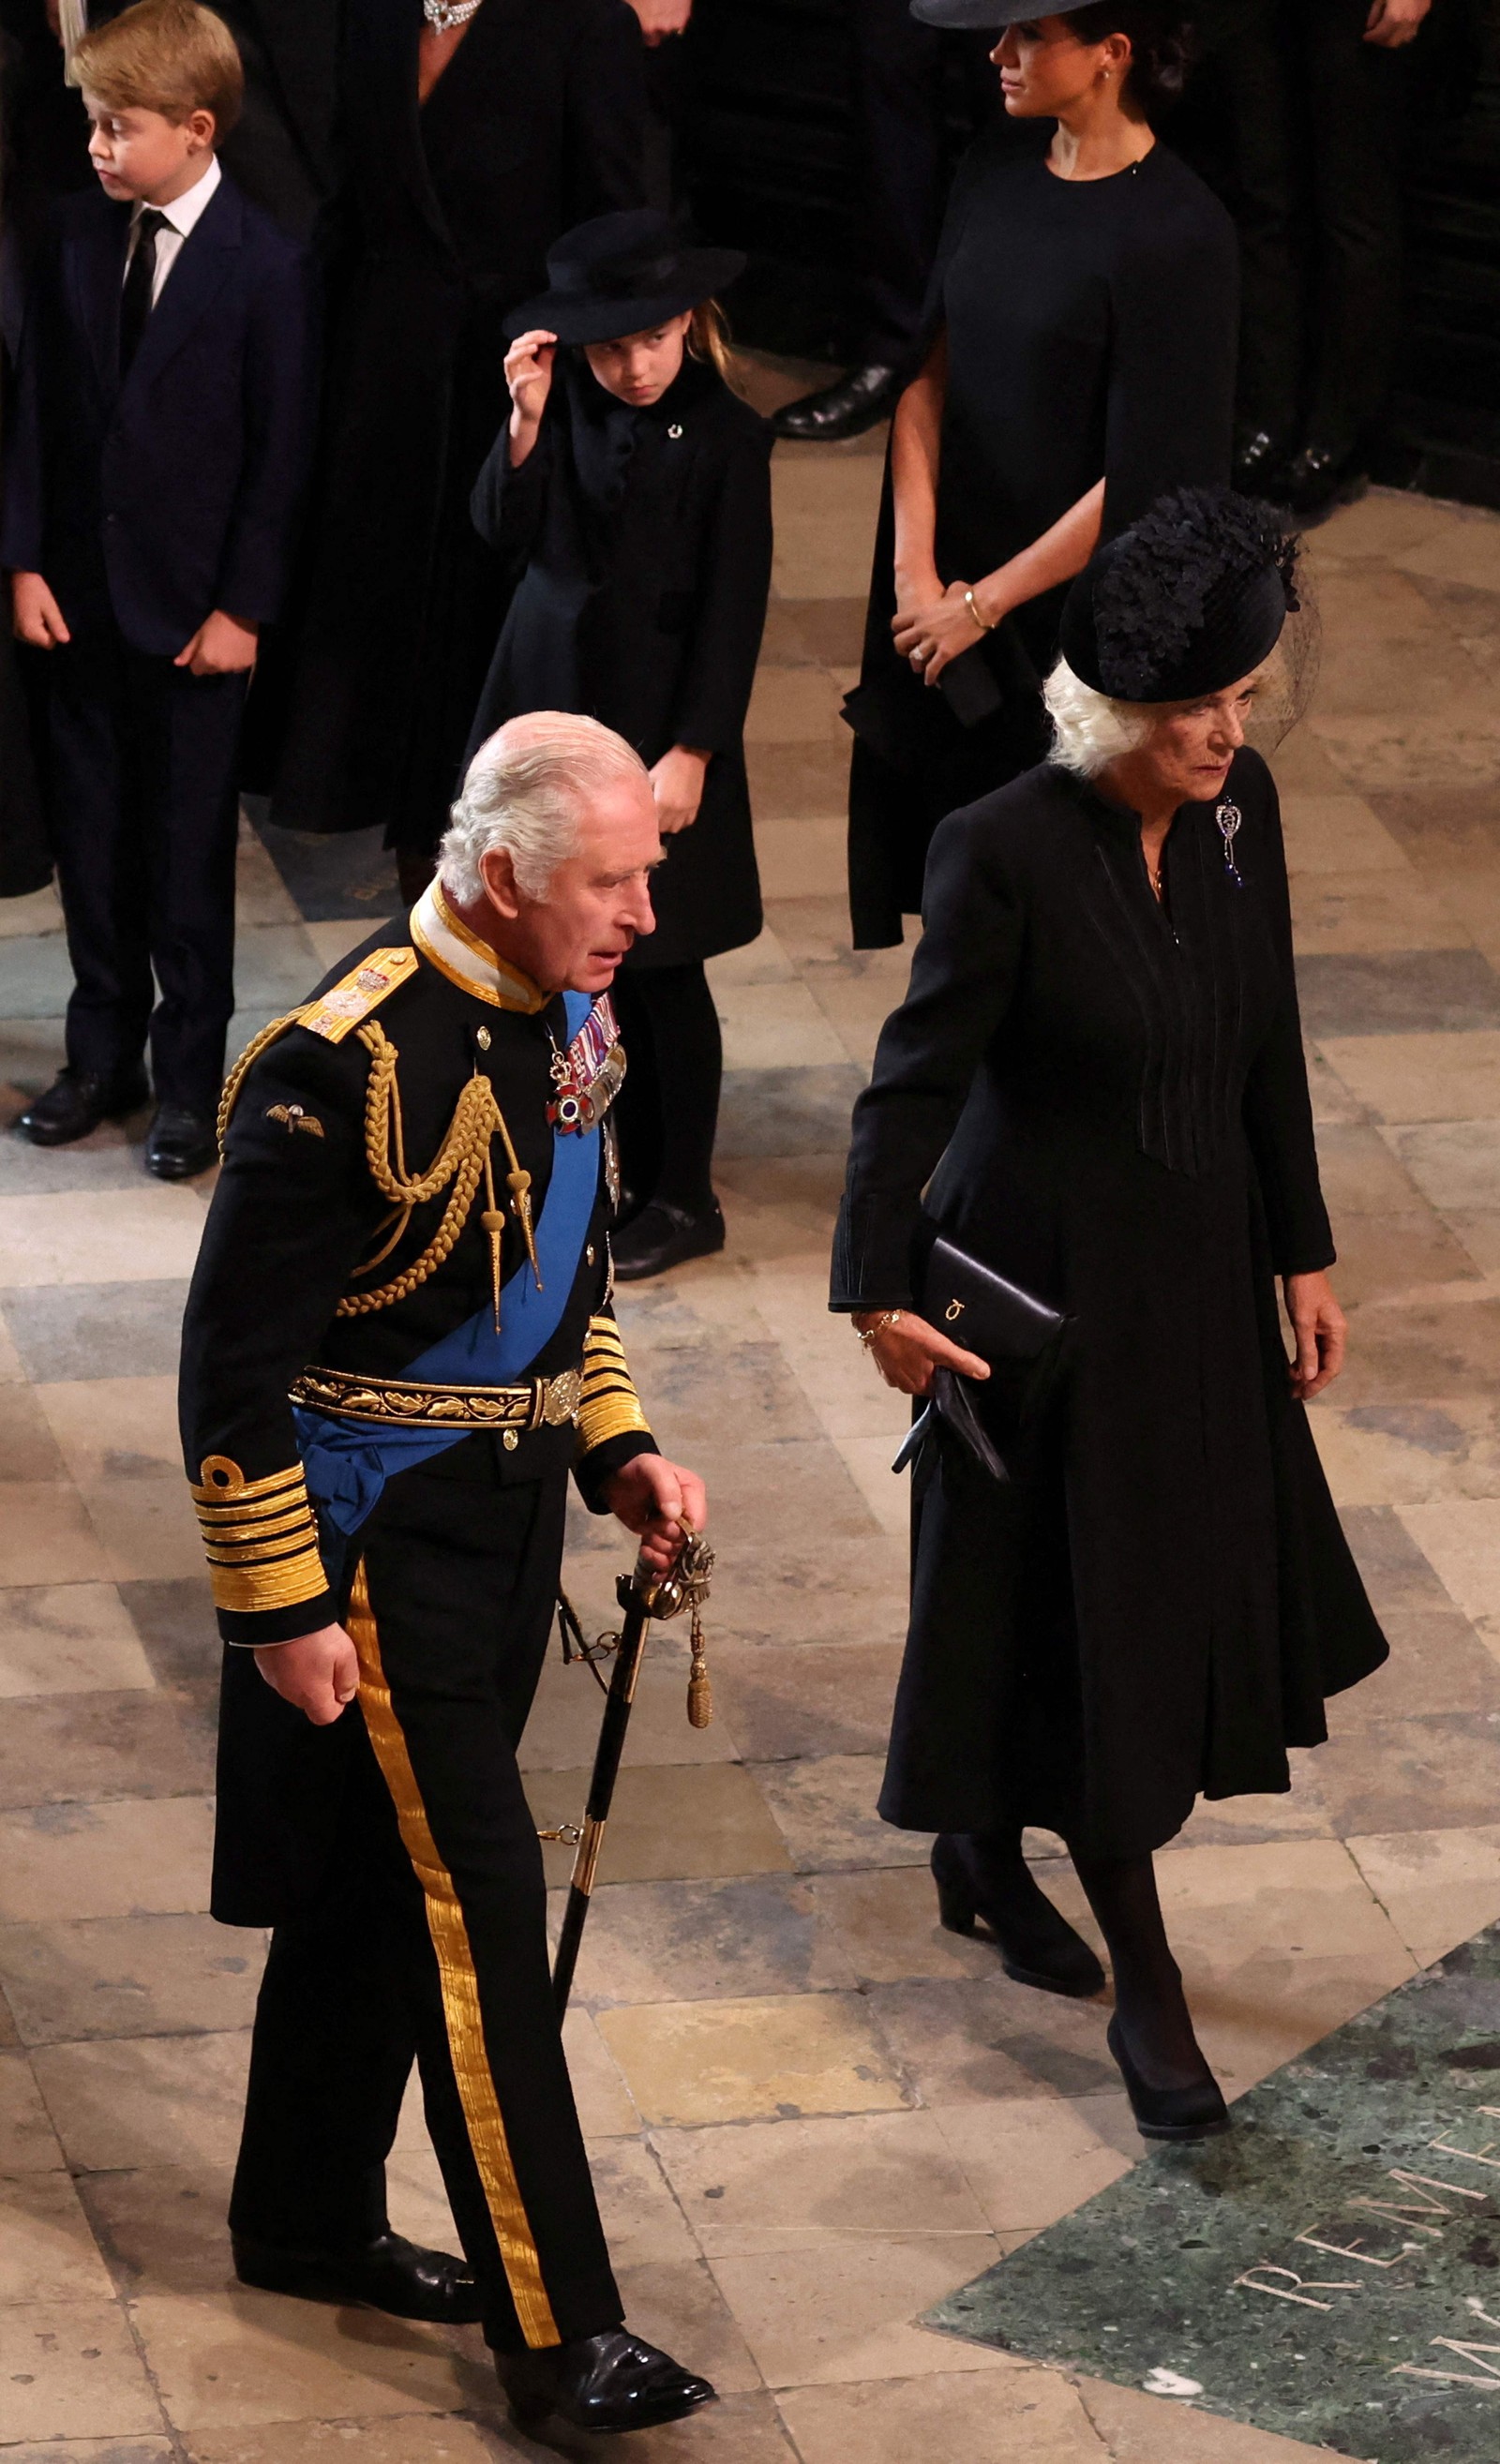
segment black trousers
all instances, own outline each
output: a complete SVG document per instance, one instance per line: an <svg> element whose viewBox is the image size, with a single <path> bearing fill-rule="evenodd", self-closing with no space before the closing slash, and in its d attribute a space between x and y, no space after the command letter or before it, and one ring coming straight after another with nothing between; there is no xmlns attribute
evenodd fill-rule
<svg viewBox="0 0 1500 2464"><path fill-rule="evenodd" d="M1246 425L1284 436L1298 434L1341 455L1355 449L1378 413L1389 381L1400 318L1401 264L1401 186L1403 65L1400 55L1362 40L1368 0L1249 0L1243 22L1218 63L1228 104L1242 255L1241 412Z"/></svg>
<svg viewBox="0 0 1500 2464"><path fill-rule="evenodd" d="M588 2336L619 2322L623 2311L610 2271L550 1992L541 1855L515 1757L549 1638L561 1554L566 1478L501 1487L491 1471L493 1440L480 1437L393 1481L362 1537L346 1617L362 1663L359 1717L332 1891L324 1907L275 1930L257 2009L244 2128L229 2219L232 2230L297 2251L339 2250L386 2226L385 2170L412 2058L419 2063L427 2120L464 2251L482 2287L486 2341L505 2351Z"/></svg>
<svg viewBox="0 0 1500 2464"><path fill-rule="evenodd" d="M949 110L956 116L959 143L998 108L998 76L987 64L991 36L943 33L912 18L908 0L849 0L850 94L857 158L863 259L864 336L852 356L857 363L895 363L915 334L940 229L955 148Z"/></svg>
<svg viewBox="0 0 1500 2464"><path fill-rule="evenodd" d="M75 1069L114 1079L138 1067L148 1042L157 1099L212 1118L223 1081L227 1032L233 1006L235 851L237 827L236 750L249 676L194 677L168 659L132 650L106 616L77 626L72 642L48 653L47 814L75 980L66 1020L66 1058Z"/></svg>
<svg viewBox="0 0 1500 2464"><path fill-rule="evenodd" d="M616 1108L623 1181L637 1208L656 1199L695 1215L706 1212L713 1202L712 1166L722 1077L722 1042L717 1015L702 961L664 967L628 966L617 975L612 996L629 1066Z"/></svg>

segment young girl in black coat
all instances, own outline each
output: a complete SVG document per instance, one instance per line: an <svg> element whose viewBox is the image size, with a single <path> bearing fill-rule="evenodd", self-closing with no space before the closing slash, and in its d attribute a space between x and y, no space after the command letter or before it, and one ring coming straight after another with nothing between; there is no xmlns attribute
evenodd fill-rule
<svg viewBox="0 0 1500 2464"><path fill-rule="evenodd" d="M723 1055L703 960L755 939L762 919L741 737L770 587L769 429L725 382L722 323L712 295L744 265L738 253L688 247L667 215L644 209L602 216L568 233L548 255L552 291L512 314L505 373L514 407L474 488L474 521L514 575L513 594L474 724L470 751L513 715L546 708L589 714L631 741L651 769L667 859L651 883L657 930L636 945L615 980L614 998L630 1066L619 1107L624 1179L638 1211L615 1243L616 1275L637 1280L723 1246L724 1225L710 1176Z"/></svg>

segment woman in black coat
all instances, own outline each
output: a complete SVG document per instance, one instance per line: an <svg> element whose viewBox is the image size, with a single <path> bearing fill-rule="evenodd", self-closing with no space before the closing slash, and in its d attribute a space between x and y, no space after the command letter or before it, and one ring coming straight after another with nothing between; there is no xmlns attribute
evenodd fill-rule
<svg viewBox="0 0 1500 2464"><path fill-rule="evenodd" d="M1195 2134L1224 2123L1222 2101L1199 2052L1158 1908L1151 1856L1179 1831L1197 1799L1288 1789L1288 1748L1324 1739L1324 1698L1362 1679L1387 1656L1321 1473L1302 1405L1338 1371L1345 1328L1325 1273L1335 1255L1319 1185L1292 964L1289 901L1275 788L1243 734L1257 672L1283 628L1292 555L1267 510L1222 491L1180 491L1101 554L1069 596L1048 698L1059 735L1052 761L946 820L935 837L910 994L884 1028L871 1086L857 1107L831 1300L854 1317L890 1383L924 1393L937 1365L980 1378L984 1367L915 1313L931 1229L1072 1320L1053 1397L1010 1454L1012 1485L999 1486L945 1427L916 1509L912 1617L880 1812L897 1826L941 1833L934 1857L945 1922L967 1928L983 1913L1014 1974L1070 1992L1097 1989L1098 1965L1032 1882L1019 1852L1022 1826L1037 1823L1066 1839L1112 1951L1117 2003L1111 2043L1149 2135ZM1279 1276L1296 1345L1290 1379L1274 1302Z"/></svg>
<svg viewBox="0 0 1500 2464"><path fill-rule="evenodd" d="M766 606L772 559L767 426L725 383L720 321L711 295L743 268L737 253L686 247L666 214L647 209L600 217L567 235L548 255L553 290L512 313L506 372L515 405L474 488L474 519L514 590L471 736L471 750L511 716L540 707L587 713L626 737L651 767L667 858L651 882L656 930L635 945L616 978L613 996L630 1062L618 1108L624 1174L637 1213L613 1243L617 1276L636 1280L722 1246L725 1229L710 1176L722 1064L718 1022L702 962L757 937L762 919L742 737Z"/></svg>
<svg viewBox="0 0 1500 2464"><path fill-rule="evenodd" d="M1063 588L1092 553L1172 486L1224 482L1229 475L1237 306L1236 240L1228 215L1200 180L1153 135L1152 120L1184 80L1178 11L1163 0L1097 0L1040 15L1003 0L915 0L916 14L936 24L994 27L1006 119L964 159L948 210L915 375L898 402L875 551L860 685L845 706L855 736L849 787L849 896L855 947L898 944L903 914L918 909L928 842L941 816L1039 760L1047 741L1039 683L1053 660Z"/></svg>
<svg viewBox="0 0 1500 2464"><path fill-rule="evenodd" d="M322 444L311 496L307 569L294 628L263 677L262 725L276 734L272 819L320 833L381 823L414 896L429 876L503 605L496 570L474 536L468 507L475 477L504 413L505 312L540 280L546 247L579 216L641 200L645 110L639 24L621 0L484 0L469 20L444 29L442 0L361 0L347 11L342 77L342 153L348 166L328 358Z"/></svg>

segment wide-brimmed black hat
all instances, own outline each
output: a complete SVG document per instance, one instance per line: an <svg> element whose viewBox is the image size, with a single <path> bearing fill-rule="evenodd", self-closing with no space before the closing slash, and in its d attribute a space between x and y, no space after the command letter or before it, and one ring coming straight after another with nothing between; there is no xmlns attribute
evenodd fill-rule
<svg viewBox="0 0 1500 2464"><path fill-rule="evenodd" d="M1047 0L1046 7L1039 7L1036 0L1024 0L1024 5L1013 5L1013 0L911 0L911 14L922 23L949 29L998 31L1012 23L1034 19L1042 15L1066 15L1091 4L1091 0Z"/></svg>
<svg viewBox="0 0 1500 2464"><path fill-rule="evenodd" d="M614 211L579 225L557 241L545 259L551 289L510 311L503 323L509 340L534 328L549 329L564 343L600 343L651 329L714 297L744 269L747 259L740 252L693 245L667 212L649 208Z"/></svg>
<svg viewBox="0 0 1500 2464"><path fill-rule="evenodd" d="M1186 701L1218 692L1251 672L1270 654L1298 601L1295 585L1297 544L1272 507L1224 488L1183 488L1159 497L1140 519L1099 551L1070 586L1062 612L1058 645L1068 665L1084 683L1114 699L1141 703Z"/></svg>

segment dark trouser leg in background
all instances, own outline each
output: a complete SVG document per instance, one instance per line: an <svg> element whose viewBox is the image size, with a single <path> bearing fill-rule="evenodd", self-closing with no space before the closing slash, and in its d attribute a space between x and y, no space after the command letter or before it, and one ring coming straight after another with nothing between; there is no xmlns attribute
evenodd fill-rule
<svg viewBox="0 0 1500 2464"><path fill-rule="evenodd" d="M1402 231L1401 203L1402 58L1362 39L1368 12L1361 0L1311 0L1306 34L1310 94L1316 98L1312 155L1317 250L1318 307L1315 360L1307 425L1309 442L1343 458L1364 444L1388 387L1400 319Z"/></svg>
<svg viewBox="0 0 1500 2464"><path fill-rule="evenodd" d="M166 660L129 653L127 673L136 724L143 823L149 866L150 953L161 996L150 1023L153 1076L158 1101L212 1120L223 1080L227 1032L233 1006L234 898L237 819L236 754L249 675L194 676Z"/></svg>
<svg viewBox="0 0 1500 2464"><path fill-rule="evenodd" d="M108 617L76 625L74 641L48 653L48 830L55 861L75 985L67 1006L66 1056L72 1070L114 1081L141 1068L153 997L147 892L148 862L132 746L127 653Z"/></svg>
<svg viewBox="0 0 1500 2464"><path fill-rule="evenodd" d="M1304 373L1304 273L1297 242L1299 210L1306 185L1299 155L1295 107L1304 53L1275 0L1259 0L1225 48L1223 69L1234 162L1234 203L1241 246L1241 334L1238 393L1241 429L1265 431L1285 448L1293 442L1301 421ZM1306 0L1315 12L1320 0Z"/></svg>
<svg viewBox="0 0 1500 2464"><path fill-rule="evenodd" d="M613 996L628 1056L628 1072L617 1109L624 1181L638 1202L659 1201L695 1216L713 1207L712 1163L722 1076L722 1041L717 1011L701 962L668 967L629 969L617 977Z"/></svg>

